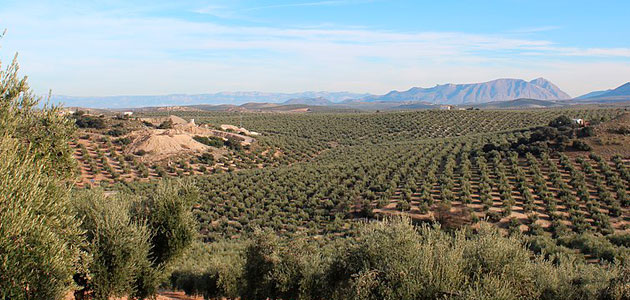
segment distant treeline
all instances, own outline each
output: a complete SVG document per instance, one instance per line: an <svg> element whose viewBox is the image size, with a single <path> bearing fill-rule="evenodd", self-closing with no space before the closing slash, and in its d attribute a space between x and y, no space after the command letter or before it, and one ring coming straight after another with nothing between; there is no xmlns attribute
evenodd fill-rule
<svg viewBox="0 0 630 300"><path fill-rule="evenodd" d="M526 130L524 131L529 133L529 138L525 137L520 137L517 142L503 144L489 143L484 146L482 150L485 152L490 152L494 150L501 151L515 151L521 154L531 153L538 155L544 152L555 151L575 150L580 151L587 151L591 150L590 146L579 139L580 138L589 137L594 135L594 129L589 126L581 127L575 122L567 116L560 116L550 122L548 126L541 126Z"/></svg>

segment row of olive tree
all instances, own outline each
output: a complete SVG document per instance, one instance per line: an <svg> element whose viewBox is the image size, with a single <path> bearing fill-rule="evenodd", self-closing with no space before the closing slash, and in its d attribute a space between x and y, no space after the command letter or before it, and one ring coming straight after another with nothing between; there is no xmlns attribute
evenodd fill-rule
<svg viewBox="0 0 630 300"><path fill-rule="evenodd" d="M588 264L568 254L557 254L552 258L546 259L529 251L518 237L506 237L488 225L483 225L477 234L471 235L464 231L451 233L429 226L416 227L407 219L395 219L369 223L362 226L357 236L325 243L303 236L281 238L270 232L257 231L249 241L232 244L215 253L196 252L195 261L213 261L200 268L189 268L173 274L171 282L188 293L202 295L207 299L223 297L249 299L495 299L626 299L630 296L630 283L626 281L630 273L630 268L619 263L606 265ZM226 258L222 264L221 256Z"/></svg>

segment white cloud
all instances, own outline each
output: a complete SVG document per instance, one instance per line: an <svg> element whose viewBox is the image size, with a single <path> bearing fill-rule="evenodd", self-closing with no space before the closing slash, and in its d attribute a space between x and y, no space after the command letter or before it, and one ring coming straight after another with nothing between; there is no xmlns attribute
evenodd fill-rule
<svg viewBox="0 0 630 300"><path fill-rule="evenodd" d="M472 82L504 77L548 77L570 93L576 95L591 87L578 78L590 78L589 71L601 75L600 88L609 87L620 78L630 78L628 65L620 62L630 57L630 48L587 48L565 47L546 40L516 38L511 36L454 32L397 32L364 28L331 27L301 28L279 28L260 26L242 26L190 21L168 17L138 17L120 13L82 12L66 13L48 17L43 13L24 15L9 11L0 12L0 28L7 27L10 31L3 41L3 52L20 51L23 69L40 92L52 88L55 93L83 95L172 93L176 92L197 93L222 90L296 91L303 90L349 90L382 93L394 88L405 89L411 86L451 82ZM203 13L227 16L223 6L207 6ZM357 1L321 1L300 3L304 5L335 5ZM601 60L596 63L580 62L581 58ZM608 73L601 71L607 68L615 69ZM1 53L4 62L8 53Z"/></svg>
<svg viewBox="0 0 630 300"><path fill-rule="evenodd" d="M361 4L374 2L377 0L330 0L326 1L318 1L306 2L292 3L278 4L262 6L254 7L246 10L257 10L278 8L297 7L323 6L329 6L350 5Z"/></svg>

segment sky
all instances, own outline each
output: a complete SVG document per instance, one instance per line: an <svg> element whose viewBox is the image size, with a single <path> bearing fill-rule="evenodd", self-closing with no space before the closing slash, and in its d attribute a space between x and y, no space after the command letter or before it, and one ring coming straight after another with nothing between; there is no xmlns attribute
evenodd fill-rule
<svg viewBox="0 0 630 300"><path fill-rule="evenodd" d="M193 94L232 91L295 92L306 91L345 91L383 94L391 90L406 90L413 86L430 87L437 84L482 82L500 78L519 78L529 80L539 77L549 79L573 97L595 90L614 88L630 80L630 1L570 1L508 0L500 1L340 0L256 1L250 0L170 1L80 1L0 0L0 31L6 27L6 33L0 41L0 58L4 68L17 52L22 74L28 75L30 84L37 93L82 96Z"/></svg>

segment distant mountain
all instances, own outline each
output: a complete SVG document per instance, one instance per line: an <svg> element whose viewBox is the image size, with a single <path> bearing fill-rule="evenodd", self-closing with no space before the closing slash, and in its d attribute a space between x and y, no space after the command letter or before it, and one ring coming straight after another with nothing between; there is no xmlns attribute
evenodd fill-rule
<svg viewBox="0 0 630 300"><path fill-rule="evenodd" d="M416 110L431 109L435 109L440 107L438 106L421 102L413 102L413 103L398 105L392 107L387 109L394 110Z"/></svg>
<svg viewBox="0 0 630 300"><path fill-rule="evenodd" d="M569 104L566 103L547 100L527 99L516 99L514 100L502 101L498 101L483 103L478 105L474 105L475 108L492 109L519 109L540 108L559 107L564 106Z"/></svg>
<svg viewBox="0 0 630 300"><path fill-rule="evenodd" d="M289 105L299 104L310 105L325 106L332 105L335 104L329 100L322 97L318 97L316 98L298 98L290 99L282 103L282 104Z"/></svg>
<svg viewBox="0 0 630 300"><path fill-rule="evenodd" d="M499 79L483 83L465 84L448 84L427 88L414 87L406 91L393 91L380 96L363 93L335 92L268 93L262 92L225 92L210 94L198 94L190 95L186 94L131 96L81 97L53 95L52 103L62 103L67 107L102 108L120 109L127 108L177 106L212 105L222 104L233 105L240 105L246 103L272 103L290 105L303 105L326 106L341 104L347 107L361 106L368 107L390 107L410 104L409 108L440 104L466 105L497 101L504 101L524 98L543 100L562 100L572 98L550 82L542 77L528 82L520 79ZM396 102L396 105L390 105L391 102Z"/></svg>
<svg viewBox="0 0 630 300"><path fill-rule="evenodd" d="M575 99L583 100L606 99L626 99L626 98L630 100L630 81L614 89L605 91L600 91L592 92Z"/></svg>
<svg viewBox="0 0 630 300"><path fill-rule="evenodd" d="M395 91L390 92L382 96L376 96L364 98L363 101L423 101L435 104L453 104L457 105L466 104L474 104L487 102L513 100L523 98L545 100L553 100L570 99L571 97L552 83L542 77L528 82L520 79L499 79L483 83L465 84L448 84L440 85L430 88L425 88L415 87L403 92Z"/></svg>
<svg viewBox="0 0 630 300"><path fill-rule="evenodd" d="M338 92L309 92L291 93L240 92L225 92L210 94L197 94L193 95L183 94L161 95L116 96L96 97L81 97L57 95L53 95L52 100L53 103L62 103L67 107L104 108L132 108L145 107L168 106L185 106L205 104L231 104L238 105L250 102L260 102L279 103L293 99L309 99L324 98L334 102L360 98L371 96L370 94L362 93Z"/></svg>
<svg viewBox="0 0 630 300"><path fill-rule="evenodd" d="M594 91L581 96L574 98L578 100L583 99L594 98L611 91L613 90L611 89L607 90L601 91Z"/></svg>
<svg viewBox="0 0 630 300"><path fill-rule="evenodd" d="M605 93L598 96L599 98L610 97L623 97L630 96L630 82L628 82L623 85Z"/></svg>

